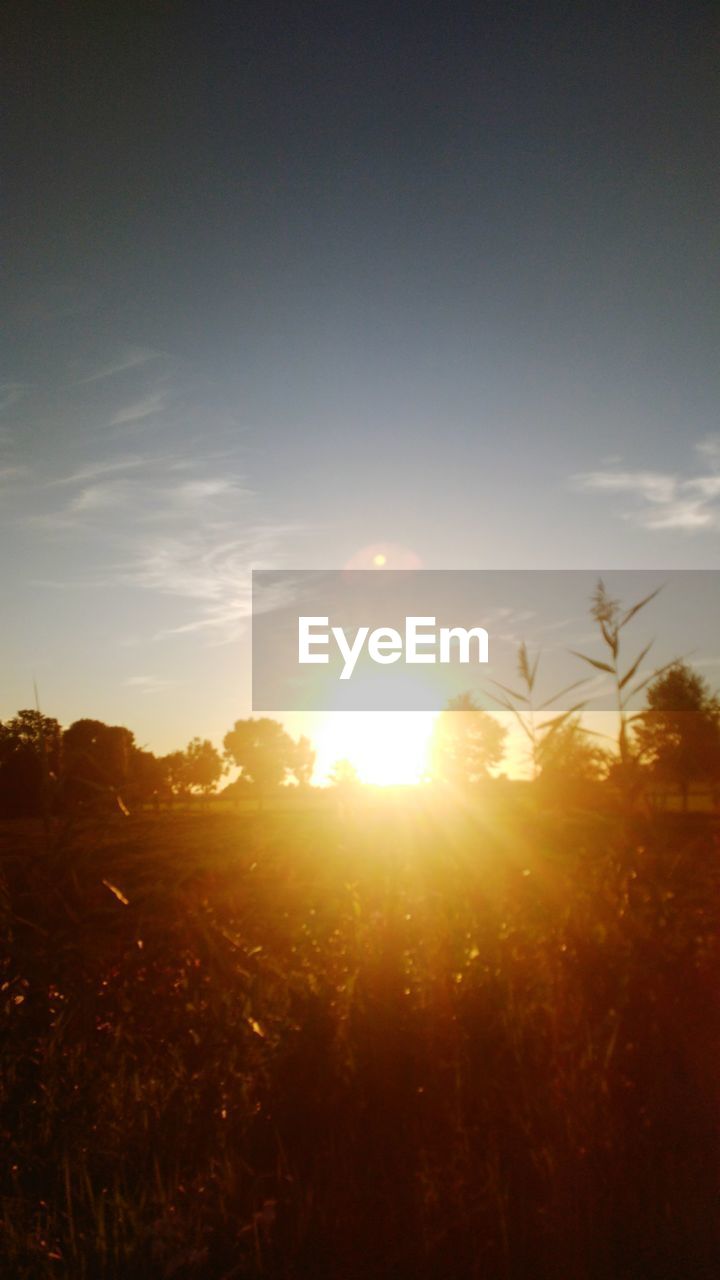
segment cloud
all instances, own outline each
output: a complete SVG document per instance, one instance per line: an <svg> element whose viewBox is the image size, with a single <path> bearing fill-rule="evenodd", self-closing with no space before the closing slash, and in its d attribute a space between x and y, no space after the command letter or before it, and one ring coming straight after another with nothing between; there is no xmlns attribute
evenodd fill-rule
<svg viewBox="0 0 720 1280"><path fill-rule="evenodd" d="M125 688L133 688L147 694L157 694L175 686L178 682L153 675L134 675L126 678L123 683Z"/></svg>
<svg viewBox="0 0 720 1280"><path fill-rule="evenodd" d="M106 510L112 507L116 507L122 504L123 498L118 486L108 484L91 486L84 488L72 499L67 508L67 513L71 515Z"/></svg>
<svg viewBox="0 0 720 1280"><path fill-rule="evenodd" d="M720 475L709 475L687 480L684 487L691 491L696 491L705 497L711 499L720 496Z"/></svg>
<svg viewBox="0 0 720 1280"><path fill-rule="evenodd" d="M251 514L253 495L244 485L244 477L229 466L230 455L217 458L189 459L186 453L149 453L144 458L139 452L84 459L83 464L34 487L35 506L22 519L49 537L70 536L89 548L89 577L45 585L116 587L130 588L183 602L162 635L199 635L212 644L233 641L245 628L251 609L251 568L270 568L284 558L280 551L290 537L296 543L303 527L256 524ZM131 676L127 687L141 688L140 677Z"/></svg>
<svg viewBox="0 0 720 1280"><path fill-rule="evenodd" d="M296 526L269 525L249 527L240 534L234 523L223 525L210 524L155 540L127 567L121 578L123 585L134 586L193 602L193 612L187 621L162 632L160 636L204 633L213 644L235 641L244 631L252 607L251 568L268 568L277 562L278 548L290 534L296 539L301 530Z"/></svg>
<svg viewBox="0 0 720 1280"><path fill-rule="evenodd" d="M642 471L622 471L601 470L579 474L572 478L580 488L612 492L630 492L650 503L667 503L673 500L677 487L677 480L672 475Z"/></svg>
<svg viewBox="0 0 720 1280"><path fill-rule="evenodd" d="M605 469L580 473L570 479L574 487L582 490L627 495L635 501L633 507L621 513L623 517L648 530L679 530L691 532L701 530L720 530L720 471L713 469L720 466L720 437L711 437L694 446L699 461L707 470L701 474L677 474L644 470Z"/></svg>
<svg viewBox="0 0 720 1280"><path fill-rule="evenodd" d="M653 530L683 530L690 531L702 529L720 529L720 511L699 500L687 500L670 503L653 516L644 518L641 522L647 528Z"/></svg>
<svg viewBox="0 0 720 1280"><path fill-rule="evenodd" d="M237 478L218 477L192 481L176 486L173 492L176 499L181 502L193 503L233 492L241 492L248 493L248 490L239 490Z"/></svg>
<svg viewBox="0 0 720 1280"><path fill-rule="evenodd" d="M696 445L697 451L703 456L708 458L715 463L720 463L720 435L711 435Z"/></svg>
<svg viewBox="0 0 720 1280"><path fill-rule="evenodd" d="M111 417L108 426L113 427L128 425L142 421L163 412L167 406L167 391L159 390L147 394L143 397L130 403L116 411Z"/></svg>
<svg viewBox="0 0 720 1280"><path fill-rule="evenodd" d="M250 496L250 491L242 485L242 477L231 473L202 475L204 463L193 462L168 454L127 454L98 460L47 481L36 489L39 494L63 491L62 506L24 517L34 524L66 529L86 524L88 517L122 506L127 506L132 531L144 525L186 524L191 510L193 519L215 519L224 502ZM178 468L183 463L183 480L177 480ZM18 472L17 468L7 468L8 479ZM0 483L4 471L0 467Z"/></svg>
<svg viewBox="0 0 720 1280"><path fill-rule="evenodd" d="M161 357L164 353L141 347L129 346L119 353L115 359L103 365L91 373L77 380L77 385L84 385L112 377L127 370L137 368Z"/></svg>
<svg viewBox="0 0 720 1280"><path fill-rule="evenodd" d="M68 486L90 482L109 475L137 469L147 465L147 461L138 455L132 455L99 462L87 466L67 475L56 478L48 482L47 487Z"/></svg>

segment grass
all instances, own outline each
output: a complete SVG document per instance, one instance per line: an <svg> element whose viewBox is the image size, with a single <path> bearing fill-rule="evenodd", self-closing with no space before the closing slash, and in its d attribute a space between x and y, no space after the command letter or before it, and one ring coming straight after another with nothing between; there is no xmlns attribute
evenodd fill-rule
<svg viewBox="0 0 720 1280"><path fill-rule="evenodd" d="M272 1277L303 1280L544 1280L677 1280L718 1274L717 1204L720 1011L717 982L720 899L716 821L703 813L631 819L618 813L539 813L525 794L513 792L460 808L407 793L341 813L331 807L268 813L160 813L83 825L66 849L49 852L34 823L1 827L4 1036L2 1048L2 1274L17 1278Z"/></svg>

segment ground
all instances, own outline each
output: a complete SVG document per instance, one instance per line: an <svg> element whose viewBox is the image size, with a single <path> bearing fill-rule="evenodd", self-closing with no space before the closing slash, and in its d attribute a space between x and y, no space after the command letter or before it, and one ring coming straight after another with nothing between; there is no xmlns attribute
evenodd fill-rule
<svg viewBox="0 0 720 1280"><path fill-rule="evenodd" d="M715 1195L720 1017L717 976L720 903L716 822L710 816L543 810L516 790L461 804L410 793L239 815L217 809L83 819L57 847L34 822L2 826L5 1037L3 1048L3 1273L17 1277L284 1277L300 1280L470 1280L479 1276L568 1280L710 1276L719 1262Z"/></svg>

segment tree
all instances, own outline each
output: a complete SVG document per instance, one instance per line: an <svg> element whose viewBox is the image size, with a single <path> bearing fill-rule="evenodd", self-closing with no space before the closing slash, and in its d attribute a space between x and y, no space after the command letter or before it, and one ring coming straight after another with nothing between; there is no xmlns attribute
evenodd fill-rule
<svg viewBox="0 0 720 1280"><path fill-rule="evenodd" d="M544 789L560 796L581 799L592 791L592 786L607 775L610 761L608 753L591 741L586 730L582 727L579 717L575 716L569 719L541 739L538 746L537 759L539 770L539 782Z"/></svg>
<svg viewBox="0 0 720 1280"><path fill-rule="evenodd" d="M5 816L29 817L38 816L47 811L51 802L50 792L60 773L62 752L61 747L62 734L60 726L56 720L42 715L38 710L20 710L14 718L0 726L0 813Z"/></svg>
<svg viewBox="0 0 720 1280"><path fill-rule="evenodd" d="M359 786L359 780L356 768L347 758L341 758L336 761L333 766L329 776L329 780L332 786L344 791L353 790Z"/></svg>
<svg viewBox="0 0 720 1280"><path fill-rule="evenodd" d="M635 720L635 738L641 758L650 768L657 779L678 787L682 797L683 810L687 810L689 789L692 782L713 777L720 767L720 704L703 679L684 662L678 661L652 681L646 693L647 708Z"/></svg>
<svg viewBox="0 0 720 1280"><path fill-rule="evenodd" d="M458 785L471 784L489 776L490 769L498 764L503 756L507 730L491 715L478 708L471 694L465 693L453 698L445 711L441 712L436 722L432 745L432 772L436 779Z"/></svg>
<svg viewBox="0 0 720 1280"><path fill-rule="evenodd" d="M69 782L88 793L109 790L117 793L125 786L129 777L133 752L137 751L133 733L125 727L108 725L102 722L90 719L82 719L75 722L63 733L63 744L66 776Z"/></svg>
<svg viewBox="0 0 720 1280"><path fill-rule="evenodd" d="M164 759L156 757L152 752L134 747L130 759L128 785L128 794L133 802L143 804L151 800L158 803L167 788L167 772Z"/></svg>
<svg viewBox="0 0 720 1280"><path fill-rule="evenodd" d="M232 802L233 806L237 809L242 801L253 797L253 785L245 775L241 774L225 786L221 793L222 797Z"/></svg>
<svg viewBox="0 0 720 1280"><path fill-rule="evenodd" d="M285 782L289 774L293 773L297 762L297 745L278 721L263 717L236 721L234 727L226 735L223 743L226 759L241 770L255 785L262 804L267 792Z"/></svg>
<svg viewBox="0 0 720 1280"><path fill-rule="evenodd" d="M197 790L204 796L208 796L214 789L224 771L224 765L219 753L209 740L194 738L189 744L184 754L186 764L185 775L189 788Z"/></svg>
<svg viewBox="0 0 720 1280"><path fill-rule="evenodd" d="M188 777L188 764L185 752L179 750L162 757L161 761L171 797L181 797L187 795L190 785Z"/></svg>
<svg viewBox="0 0 720 1280"><path fill-rule="evenodd" d="M0 725L0 745L13 749L22 748L30 748L39 754L44 753L48 761L48 767L57 772L59 768L61 729L57 720L45 716L37 710L27 709L18 711L14 718Z"/></svg>
<svg viewBox="0 0 720 1280"><path fill-rule="evenodd" d="M306 787L310 786L316 757L316 753L312 747L310 740L305 736L301 736L295 745L294 752L294 762L292 766L292 772L299 786Z"/></svg>

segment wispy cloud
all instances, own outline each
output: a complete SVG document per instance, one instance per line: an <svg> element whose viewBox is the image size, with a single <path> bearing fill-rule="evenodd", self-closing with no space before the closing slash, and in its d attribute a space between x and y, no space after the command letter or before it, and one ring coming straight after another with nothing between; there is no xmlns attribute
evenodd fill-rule
<svg viewBox="0 0 720 1280"><path fill-rule="evenodd" d="M651 530L720 530L720 469L720 437L710 437L695 446L695 452L705 471L699 474L690 474L611 468L581 473L571 477L574 487L587 491L604 492L610 494L625 494L634 501L632 508L621 512L622 516L643 528Z"/></svg>
<svg viewBox="0 0 720 1280"><path fill-rule="evenodd" d="M123 575L124 584L139 587L192 602L192 614L188 620L162 632L161 636L202 633L214 644L235 641L243 631L251 612L251 568L268 568L277 563L278 549L290 535L295 538L303 531L296 526L270 525L251 525L238 534L237 524L210 525L156 540L145 549Z"/></svg>
<svg viewBox="0 0 720 1280"><path fill-rule="evenodd" d="M128 346L118 353L114 359L108 361L92 372L76 380L78 385L88 384L112 377L127 370L137 368L161 357L163 353L150 349L134 346Z"/></svg>
<svg viewBox="0 0 720 1280"><path fill-rule="evenodd" d="M125 541L155 527L186 529L189 519L200 528L213 527L224 520L228 502L236 509L238 500L251 496L239 475L201 476L178 483L172 476L167 456L156 456L143 459L134 457L100 461L47 482L39 491L60 491L64 497L60 506L32 513L24 518L29 524L51 530L90 530L100 519L106 526L108 517L123 509L122 523L115 528L118 536Z"/></svg>
<svg viewBox="0 0 720 1280"><path fill-rule="evenodd" d="M234 492L240 492L249 493L249 490L240 490L238 479L231 477L215 477L182 483L171 490L176 500L181 502L194 503Z"/></svg>
<svg viewBox="0 0 720 1280"><path fill-rule="evenodd" d="M109 426L114 427L131 425L161 413L167 408L167 393L165 389L150 392L139 399L134 400L116 411L110 418Z"/></svg>
<svg viewBox="0 0 720 1280"><path fill-rule="evenodd" d="M231 642L243 632L251 611L251 568L270 568L283 558L280 550L291 536L294 542L303 531L299 526L256 524L250 516L253 493L245 487L244 477L229 469L220 475L212 459L192 460L183 455L128 455L101 458L46 482L37 492L45 495L45 509L25 518L52 537L60 533L93 542L103 549L104 569L99 572L96 562L89 578L45 585L63 586L125 587L186 602L180 618L160 635L196 635L211 644ZM126 687L144 688L154 677L130 676ZM46 498L55 493L59 501L48 509Z"/></svg>
<svg viewBox="0 0 720 1280"><path fill-rule="evenodd" d="M70 529L87 525L88 517L99 515L111 508L126 507L134 530L141 527L186 525L188 518L217 521L223 514L223 505L252 496L241 475L226 470L222 475L208 473L208 460L199 461L169 453L149 451L145 454L129 453L99 459L35 486L35 497L42 501L42 511L25 513L23 520L52 529ZM0 481L20 473L17 467L0 467ZM61 501L58 507L46 501L55 492Z"/></svg>
<svg viewBox="0 0 720 1280"><path fill-rule="evenodd" d="M176 686L176 681L154 675L135 675L127 677L123 683L126 688L136 689L146 694L156 694Z"/></svg>
<svg viewBox="0 0 720 1280"><path fill-rule="evenodd" d="M574 478L582 488L601 490L612 492L630 492L642 498L649 503L658 503L663 504L673 500L677 486L676 478L669 474L643 471L600 470L579 475Z"/></svg>
<svg viewBox="0 0 720 1280"><path fill-rule="evenodd" d="M696 451L716 464L720 463L720 435L711 435L696 445Z"/></svg>
<svg viewBox="0 0 720 1280"><path fill-rule="evenodd" d="M120 473L138 469L147 465L147 461L138 455L132 455L97 462L70 473L47 482L47 488L70 486L88 483L115 473Z"/></svg>
<svg viewBox="0 0 720 1280"><path fill-rule="evenodd" d="M72 499L65 512L69 515L90 513L101 511L120 506L123 501L123 495L117 485L106 484L85 487Z"/></svg>

